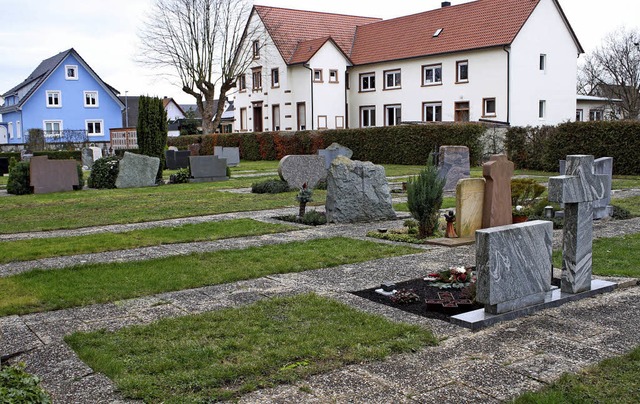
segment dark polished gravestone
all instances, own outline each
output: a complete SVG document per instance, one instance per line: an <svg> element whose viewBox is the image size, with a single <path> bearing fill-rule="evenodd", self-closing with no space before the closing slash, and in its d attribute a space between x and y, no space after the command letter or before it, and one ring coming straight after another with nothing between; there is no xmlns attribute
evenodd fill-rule
<svg viewBox="0 0 640 404"><path fill-rule="evenodd" d="M165 157L167 169L171 170L175 170L189 167L189 157L192 153L188 150L184 151L168 150L165 153Z"/></svg>
<svg viewBox="0 0 640 404"><path fill-rule="evenodd" d="M191 176L190 182L207 182L224 181L228 180L226 159L221 159L216 156L189 156Z"/></svg>
<svg viewBox="0 0 640 404"><path fill-rule="evenodd" d="M0 176L4 175L9 173L9 158L6 158L0 157Z"/></svg>
<svg viewBox="0 0 640 404"><path fill-rule="evenodd" d="M30 158L30 184L34 189L34 194L42 194L58 192L70 191L79 186L79 181L77 163L75 160L49 160L47 156L38 156Z"/></svg>

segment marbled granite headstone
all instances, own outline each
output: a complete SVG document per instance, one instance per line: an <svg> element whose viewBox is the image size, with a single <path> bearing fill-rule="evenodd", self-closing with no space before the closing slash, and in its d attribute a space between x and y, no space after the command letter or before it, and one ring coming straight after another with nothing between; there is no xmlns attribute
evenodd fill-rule
<svg viewBox="0 0 640 404"><path fill-rule="evenodd" d="M456 189L456 219L455 226L458 237L462 238L473 237L476 230L482 228L483 214L483 208L485 189L485 180L480 178L459 179Z"/></svg>
<svg viewBox="0 0 640 404"><path fill-rule="evenodd" d="M332 163L327 178L327 196L325 205L327 221L334 223L341 223L364 222L382 220L391 220L396 218L392 205L392 200L389 186L385 174L384 167L369 162L353 161L343 156L338 156ZM324 159L317 155L321 160L322 167L324 167Z"/></svg>
<svg viewBox="0 0 640 404"><path fill-rule="evenodd" d="M594 157L590 155L569 155L566 161L566 175L549 178L548 199L552 202L561 202L565 204L565 209L563 235L563 262L561 286L562 291L568 293L578 293L591 290L592 268L592 253L593 201L603 199L610 184L606 175L593 174Z"/></svg>
<svg viewBox="0 0 640 404"><path fill-rule="evenodd" d="M545 294L551 290L552 246L553 232L553 223L548 221L532 221L524 223L502 226L476 231L476 267L477 273L476 300L485 305L485 313L498 314L545 302Z"/></svg>
<svg viewBox="0 0 640 404"><path fill-rule="evenodd" d="M116 188L134 188L154 186L156 183L156 176L158 172L160 161L159 157L153 157L127 152L125 152L123 157L119 163L119 171L116 180Z"/></svg>
<svg viewBox="0 0 640 404"><path fill-rule="evenodd" d="M456 187L458 180L470 177L470 170L469 149L465 146L441 146L439 150L438 171L439 178L447 179L444 186L444 191L454 191Z"/></svg>
<svg viewBox="0 0 640 404"><path fill-rule="evenodd" d="M594 210L593 214L595 219L603 219L611 216L613 212L613 208L610 204L611 200L612 172L613 172L613 158L609 157L603 157L594 160L594 173L605 175L608 183L605 184L605 193L602 199L595 200L593 206Z"/></svg>
<svg viewBox="0 0 640 404"><path fill-rule="evenodd" d="M5 175L3 174L8 174L9 170L9 158L0 157L0 176Z"/></svg>
<svg viewBox="0 0 640 404"><path fill-rule="evenodd" d="M30 158L30 185L34 187L34 194L41 194L57 192L72 191L75 187L79 186L79 181L76 160L49 160L47 156L38 156Z"/></svg>
<svg viewBox="0 0 640 404"><path fill-rule="evenodd" d="M190 182L206 182L225 181L229 179L226 173L227 168L226 159L221 159L216 156L189 156L191 176Z"/></svg>
<svg viewBox="0 0 640 404"><path fill-rule="evenodd" d="M482 228L487 228L511 224L512 220L511 191L511 180L514 170L514 163L508 160L505 155L493 155L488 162L483 164L483 175L486 180L482 224Z"/></svg>
<svg viewBox="0 0 640 404"><path fill-rule="evenodd" d="M234 167L239 165L240 161L240 154L239 147L232 147L214 146L214 155L222 158L226 159L228 167Z"/></svg>
<svg viewBox="0 0 640 404"><path fill-rule="evenodd" d="M316 155L289 155L282 158L279 163L278 171L280 178L288 183L290 187L300 189L305 182L309 188L314 188L319 182L327 179L327 170L325 166L324 157Z"/></svg>
<svg viewBox="0 0 640 404"><path fill-rule="evenodd" d="M341 156L348 157L350 160L353 155L353 151L347 147L346 147L334 142L329 146L325 149L318 149L318 155L325 157L325 166L327 170L330 168L332 162L336 157Z"/></svg>

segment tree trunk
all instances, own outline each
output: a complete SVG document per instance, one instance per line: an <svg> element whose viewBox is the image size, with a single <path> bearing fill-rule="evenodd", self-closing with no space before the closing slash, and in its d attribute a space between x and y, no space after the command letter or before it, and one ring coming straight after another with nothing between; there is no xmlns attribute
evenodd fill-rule
<svg viewBox="0 0 640 404"><path fill-rule="evenodd" d="M298 216L301 218L304 217L306 209L306 202L300 202L299 205L299 212Z"/></svg>

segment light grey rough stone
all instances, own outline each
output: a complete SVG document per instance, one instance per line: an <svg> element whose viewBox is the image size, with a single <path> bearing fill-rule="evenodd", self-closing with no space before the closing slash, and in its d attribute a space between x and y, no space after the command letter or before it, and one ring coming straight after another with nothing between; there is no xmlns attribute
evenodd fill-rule
<svg viewBox="0 0 640 404"><path fill-rule="evenodd" d="M613 172L613 158L609 157L603 157L594 160L594 174L599 175L605 175L605 187L604 189L605 193L603 198L594 201L594 210L593 214L595 219L602 219L611 216L613 208L610 204L611 200L612 170Z"/></svg>
<svg viewBox="0 0 640 404"><path fill-rule="evenodd" d="M239 147L232 147L214 146L214 155L220 158L226 159L228 167L234 167L239 165L240 161L240 154Z"/></svg>
<svg viewBox="0 0 640 404"><path fill-rule="evenodd" d="M305 182L309 188L313 188L321 181L326 180L327 176L327 170L325 166L324 157L316 155L289 155L282 158L279 163L278 171L280 178L288 183L290 187L300 189Z"/></svg>
<svg viewBox="0 0 640 404"><path fill-rule="evenodd" d="M545 221L532 221L519 224L502 226L476 231L477 300L485 305L485 311L494 314L502 313L539 303L543 303L547 292L551 289L551 259L553 226L551 222Z"/></svg>
<svg viewBox="0 0 640 404"><path fill-rule="evenodd" d="M84 148L83 147L81 157L82 155L82 164L83 168L90 169L92 168L94 161L94 156L93 152L94 151L89 148Z"/></svg>
<svg viewBox="0 0 640 404"><path fill-rule="evenodd" d="M338 143L333 143L325 149L318 150L318 155L324 157L325 161L325 166L327 170L331 167L331 162L338 156L343 156L351 159L353 155L353 151L347 147L343 146Z"/></svg>
<svg viewBox="0 0 640 404"><path fill-rule="evenodd" d="M455 191L458 180L470 177L470 168L469 149L465 146L441 146L439 152L438 173L440 178L445 178L446 180L444 188L444 191Z"/></svg>
<svg viewBox="0 0 640 404"><path fill-rule="evenodd" d="M327 221L335 223L343 223L362 222L395 219L396 216L392 206L392 200L390 190L383 167L369 162L353 161L343 156L340 156L333 160L327 179L327 190L326 211Z"/></svg>
<svg viewBox="0 0 640 404"><path fill-rule="evenodd" d="M123 158L120 162L118 176L116 180L116 188L132 188L153 186L156 182L156 177L160 163L160 159L156 157L152 157L126 152L125 151Z"/></svg>
<svg viewBox="0 0 640 404"><path fill-rule="evenodd" d="M190 156L189 160L191 175L191 182L211 182L228 180L226 173L227 166L226 159L222 159L215 156Z"/></svg>

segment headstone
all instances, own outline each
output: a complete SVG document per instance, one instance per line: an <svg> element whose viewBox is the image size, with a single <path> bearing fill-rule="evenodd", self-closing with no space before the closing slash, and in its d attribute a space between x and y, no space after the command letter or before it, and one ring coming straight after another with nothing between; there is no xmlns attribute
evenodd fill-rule
<svg viewBox="0 0 640 404"><path fill-rule="evenodd" d="M469 149L465 146L441 146L439 150L438 175L446 180L444 187L444 191L454 191L457 184L458 180L470 177L470 170Z"/></svg>
<svg viewBox="0 0 640 404"><path fill-rule="evenodd" d="M514 166L513 162L509 161L505 155L493 155L488 162L483 164L483 175L486 180L483 211L482 228L487 228L505 225L512 223L511 188L511 180L514 170Z"/></svg>
<svg viewBox="0 0 640 404"><path fill-rule="evenodd" d="M485 180L478 178L459 180L456 189L456 219L455 226L458 237L462 238L473 237L476 230L482 228L483 214L483 208L485 189Z"/></svg>
<svg viewBox="0 0 640 404"><path fill-rule="evenodd" d="M234 167L239 165L240 161L240 154L239 147L232 147L214 146L214 155L222 158L226 159L228 167Z"/></svg>
<svg viewBox="0 0 640 404"><path fill-rule="evenodd" d="M326 218L328 222L339 223L365 222L380 220L391 220L396 218L392 205L392 200L390 190L383 167L369 162L353 161L343 156L338 156L332 163L327 178ZM324 158L320 157L322 167L324 168Z"/></svg>
<svg viewBox="0 0 640 404"><path fill-rule="evenodd" d="M93 165L94 161L93 155L94 156L93 150L89 148L83 148L81 154L82 158L82 162L83 168L87 169L91 169Z"/></svg>
<svg viewBox="0 0 640 404"><path fill-rule="evenodd" d="M93 153L93 160L94 162L99 159L103 157L103 150L98 147L94 146L90 146L89 149L91 149Z"/></svg>
<svg viewBox="0 0 640 404"><path fill-rule="evenodd" d="M190 156L199 156L200 154L201 145L198 143L194 144L192 144L188 146L188 148L190 152Z"/></svg>
<svg viewBox="0 0 640 404"><path fill-rule="evenodd" d="M331 167L331 162L338 156L343 156L351 159L352 155L353 155L353 151L347 147L346 147L334 142L329 146L325 149L318 149L318 155L323 156L325 160L325 166L327 170Z"/></svg>
<svg viewBox="0 0 640 404"><path fill-rule="evenodd" d="M603 199L610 184L606 175L594 174L594 157L590 155L569 155L566 161L566 175L549 178L548 199L552 202L560 202L565 203L563 237L563 260L561 290L567 293L578 293L591 290L592 266L593 201Z"/></svg>
<svg viewBox="0 0 640 404"><path fill-rule="evenodd" d="M25 162L29 162L30 160L33 156L33 152L29 150L22 150L20 151L21 161Z"/></svg>
<svg viewBox="0 0 640 404"><path fill-rule="evenodd" d="M116 180L116 188L132 188L152 186L156 184L156 177L160 163L160 159L156 157L151 157L143 155L125 152L123 157L119 163L119 171Z"/></svg>
<svg viewBox="0 0 640 404"><path fill-rule="evenodd" d="M76 160L49 160L47 156L39 156L30 158L30 185L34 187L34 194L41 194L59 192L70 191L79 186L79 181Z"/></svg>
<svg viewBox="0 0 640 404"><path fill-rule="evenodd" d="M9 158L0 157L0 176L4 175L9 173Z"/></svg>
<svg viewBox="0 0 640 404"><path fill-rule="evenodd" d="M476 269L477 273L476 292L476 300L485 305L485 312L496 314L504 313L537 304L544 303L546 294L551 288L553 222L539 220L478 230L476 234Z"/></svg>
<svg viewBox="0 0 640 404"><path fill-rule="evenodd" d="M603 198L594 201L593 205L594 211L593 210L594 219L601 219L611 217L613 213L613 208L610 204L611 200L611 191L613 167L613 158L609 157L603 157L594 160L594 174L598 174L605 175L607 182L604 189L605 193Z"/></svg>
<svg viewBox="0 0 640 404"><path fill-rule="evenodd" d="M174 146L170 146L169 145L168 150L176 151L180 150L176 147Z"/></svg>
<svg viewBox="0 0 640 404"><path fill-rule="evenodd" d="M216 156L189 156L191 176L190 182L207 182L224 181L229 179L226 174L227 166L225 159L221 159Z"/></svg>
<svg viewBox="0 0 640 404"><path fill-rule="evenodd" d="M288 183L290 187L300 189L305 182L309 188L314 188L319 182L327 179L327 169L325 168L324 157L316 155L289 155L282 158L279 163L278 171L280 178Z"/></svg>

